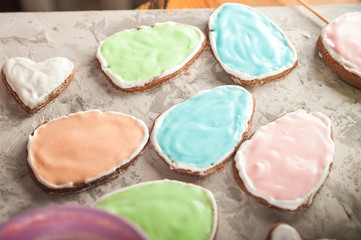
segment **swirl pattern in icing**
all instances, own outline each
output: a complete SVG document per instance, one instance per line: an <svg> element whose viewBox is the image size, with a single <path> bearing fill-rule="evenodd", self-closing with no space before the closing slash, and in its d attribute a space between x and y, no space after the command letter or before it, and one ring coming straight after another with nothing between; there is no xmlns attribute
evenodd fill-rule
<svg viewBox="0 0 361 240"><path fill-rule="evenodd" d="M253 99L250 93L240 86L223 86L201 92L195 96L179 104L175 105L156 119L151 137L152 143L158 153L171 165L181 168L197 171L203 171L213 167L217 163L222 161L233 152L236 146L242 138L244 133L248 128L248 123L253 113Z"/></svg>
<svg viewBox="0 0 361 240"><path fill-rule="evenodd" d="M125 217L140 226L148 235L150 239L165 240L172 239L176 240L186 239L190 240L209 239L213 239L217 228L217 209L215 200L213 194L208 190L199 186L176 181L165 180L142 183L125 188L105 196L96 203L96 206L104 209L112 213Z"/></svg>
<svg viewBox="0 0 361 240"><path fill-rule="evenodd" d="M36 209L11 219L7 222L0 225L0 239L14 240L23 239L32 240L49 239L69 239L108 240L146 240L148 239L142 231L132 223L124 219L109 213L105 211L84 206L68 205L55 205Z"/></svg>
<svg viewBox="0 0 361 240"><path fill-rule="evenodd" d="M297 52L291 43L282 31L272 22L266 17L255 9L242 4L232 3L227 3L222 5L213 12L209 20L209 36L212 49L216 57L224 69L231 74L245 80L251 80L263 78L280 73L294 65L297 60Z"/></svg>
<svg viewBox="0 0 361 240"><path fill-rule="evenodd" d="M179 69L191 59L199 50L204 40L204 34L197 28L189 25L185 25L172 22L167 22L163 23L159 23L154 26L150 27L143 26L138 29L125 30L115 34L102 42L98 49L97 56L102 66L103 71L111 78L113 82L121 87L127 87L142 86L150 82L153 78L165 76Z"/></svg>

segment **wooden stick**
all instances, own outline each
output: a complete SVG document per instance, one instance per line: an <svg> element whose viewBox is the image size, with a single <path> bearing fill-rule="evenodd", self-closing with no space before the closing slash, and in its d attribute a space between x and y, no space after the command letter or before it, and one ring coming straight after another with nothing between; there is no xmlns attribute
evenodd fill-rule
<svg viewBox="0 0 361 240"><path fill-rule="evenodd" d="M323 16L316 11L307 3L303 0L296 0L309 10L317 16L326 23L329 24L329 20L328 20Z"/></svg>

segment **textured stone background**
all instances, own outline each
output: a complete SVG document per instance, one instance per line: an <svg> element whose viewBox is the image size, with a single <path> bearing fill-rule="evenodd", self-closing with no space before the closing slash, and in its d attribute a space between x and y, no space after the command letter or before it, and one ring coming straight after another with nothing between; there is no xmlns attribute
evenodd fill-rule
<svg viewBox="0 0 361 240"><path fill-rule="evenodd" d="M149 146L143 155L130 167L118 177L104 184L80 193L64 195L48 195L34 184L26 168L26 147L28 136L37 125L44 121L70 113L91 109L117 111L133 115L145 121L150 128L155 117L173 105L194 95L199 91L221 85L233 83L222 70L208 49L190 69L191 75L182 75L167 84L147 92L133 95L120 92L112 87L95 64L95 55L99 42L114 33L124 29L169 20L191 24L206 30L207 19L212 9L184 10L80 12L36 13L0 13L0 65L9 57L22 56L38 61L57 56L64 56L74 62L77 71L74 81L66 91L44 109L33 117L28 117L6 90L4 84L0 84L0 223L10 218L33 208L52 204L73 203L92 205L100 196L117 189L144 181L167 178L196 183L208 188L214 193L219 207L219 226L218 239L265 239L269 228L275 223L281 221L286 222L296 227L306 239L324 238L357 239L361 236L361 194L360 189L361 167L361 91L345 83L325 65L316 53L315 44L324 23L302 7L269 7L259 9L283 29L299 51L299 66L286 78L257 88L247 88L257 100L256 109L252 131L283 114L304 107L312 111L319 111L327 115L332 120L335 139L334 167L328 179L311 207L303 212L291 213L270 209L256 202L241 191L234 180L232 168L233 163L229 163L225 170L206 178L199 178L173 173ZM361 5L334 5L314 7L331 20L349 11L361 11Z"/></svg>

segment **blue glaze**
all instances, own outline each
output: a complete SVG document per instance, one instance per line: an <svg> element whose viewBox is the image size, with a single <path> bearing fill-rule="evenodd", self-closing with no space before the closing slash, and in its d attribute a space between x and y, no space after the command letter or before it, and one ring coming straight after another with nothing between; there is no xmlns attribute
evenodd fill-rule
<svg viewBox="0 0 361 240"><path fill-rule="evenodd" d="M211 15L210 28L210 37L214 40L216 49L212 46L214 51L216 51L221 61L226 66L234 70L253 76L257 76L270 73L284 67L292 67L297 56L296 52L292 49L286 39L286 36L271 22L263 15L254 9L241 4L224 4Z"/></svg>
<svg viewBox="0 0 361 240"><path fill-rule="evenodd" d="M221 158L230 153L240 140L244 131L248 126L249 117L253 110L253 98L244 88L236 86L222 86L201 93L175 106L166 112L162 123L159 127L156 134L156 140L164 153L171 159L178 162L194 167L207 168L221 159Z"/></svg>

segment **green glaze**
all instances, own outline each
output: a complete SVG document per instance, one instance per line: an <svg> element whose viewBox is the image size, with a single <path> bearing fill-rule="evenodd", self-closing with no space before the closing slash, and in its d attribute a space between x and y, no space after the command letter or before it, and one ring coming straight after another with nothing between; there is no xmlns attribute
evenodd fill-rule
<svg viewBox="0 0 361 240"><path fill-rule="evenodd" d="M201 39L200 33L193 27L171 23L167 23L149 27L143 27L138 30L128 30L117 33L104 41L100 48L101 55L107 63L110 70L113 74L128 82L150 79L182 63L192 52L199 43Z"/></svg>
<svg viewBox="0 0 361 240"><path fill-rule="evenodd" d="M146 184L128 188L112 195L97 203L96 206L103 208L112 213L120 215L132 221L141 227L148 235L152 240L160 240L179 239L196 240L209 239L211 235L213 227L213 218L214 211L212 201L205 190L196 186L173 181L157 181Z"/></svg>

